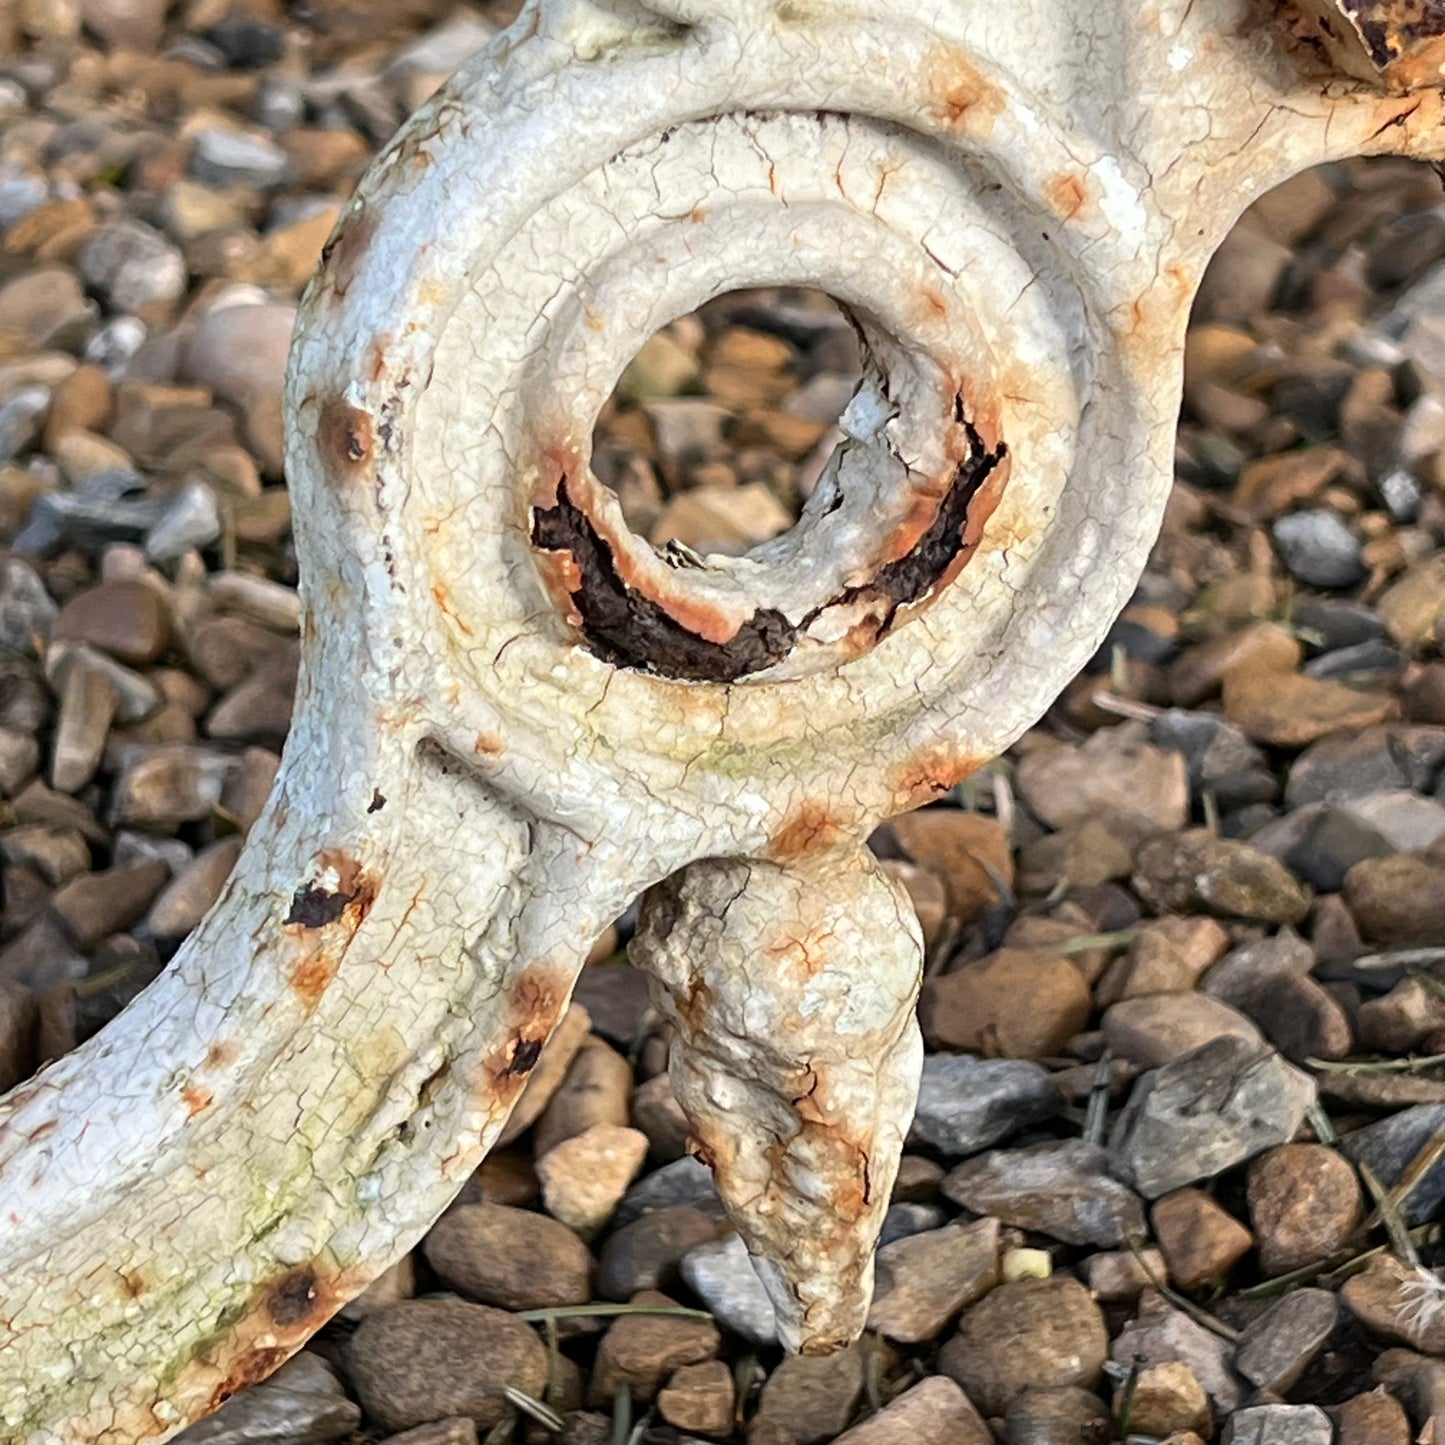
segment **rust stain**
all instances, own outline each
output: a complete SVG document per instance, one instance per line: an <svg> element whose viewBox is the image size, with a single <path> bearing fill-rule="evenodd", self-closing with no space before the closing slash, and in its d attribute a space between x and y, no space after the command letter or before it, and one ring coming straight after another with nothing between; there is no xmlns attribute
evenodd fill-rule
<svg viewBox="0 0 1445 1445"><path fill-rule="evenodd" d="M335 298L341 301L345 298L354 282L377 229L379 218L371 208L363 203L342 216L321 251L321 283L329 285Z"/></svg>
<svg viewBox="0 0 1445 1445"><path fill-rule="evenodd" d="M1084 176L1066 172L1055 176L1045 185L1044 192L1046 201L1058 217L1066 222L1073 220L1089 206L1090 196Z"/></svg>
<svg viewBox="0 0 1445 1445"><path fill-rule="evenodd" d="M431 586L431 596L439 609L468 639L474 635L473 631L452 606L450 594L441 584L437 583Z"/></svg>
<svg viewBox="0 0 1445 1445"><path fill-rule="evenodd" d="M205 1067L212 1069L222 1069L235 1061L239 1051L235 1045L225 1042L213 1042L208 1048L205 1060Z"/></svg>
<svg viewBox="0 0 1445 1445"><path fill-rule="evenodd" d="M308 930L322 928L345 917L353 932L370 912L379 888L379 882L358 860L338 849L323 849L317 859L318 878L333 872L336 876L335 887L312 881L295 890L285 924Z"/></svg>
<svg viewBox="0 0 1445 1445"><path fill-rule="evenodd" d="M826 850L846 840L848 835L844 820L840 819L826 803L809 800L793 811L769 841L768 856L777 861L788 861Z"/></svg>
<svg viewBox="0 0 1445 1445"><path fill-rule="evenodd" d="M479 755L487 757L497 757L502 755L506 750L504 742L497 734L486 732L478 732L474 742L474 750Z"/></svg>
<svg viewBox="0 0 1445 1445"><path fill-rule="evenodd" d="M934 115L950 128L981 136L990 134L996 120L1006 107L1006 96L975 64L968 53L951 45L939 44L929 51L924 62L924 82Z"/></svg>
<svg viewBox="0 0 1445 1445"><path fill-rule="evenodd" d="M214 1098L213 1094L191 1082L182 1092L182 1099L186 1106L188 1119L193 1118L212 1104Z"/></svg>
<svg viewBox="0 0 1445 1445"><path fill-rule="evenodd" d="M216 1386L204 1413L213 1412L241 1391L266 1379L287 1359L290 1351L279 1347L262 1347L248 1350L234 1359L224 1379Z"/></svg>
<svg viewBox="0 0 1445 1445"><path fill-rule="evenodd" d="M331 476L352 482L365 471L374 458L374 431L371 415L347 403L342 397L332 396L322 402L317 426L317 445L324 465Z"/></svg>
<svg viewBox="0 0 1445 1445"><path fill-rule="evenodd" d="M387 365L387 348L392 344L393 338L388 332L375 337L367 347L366 356L367 360L366 375L373 384L379 382L385 373Z"/></svg>
<svg viewBox="0 0 1445 1445"><path fill-rule="evenodd" d="M990 759L976 757L958 758L943 752L922 753L894 770L892 785L896 813L906 812L937 799L982 767Z"/></svg>
<svg viewBox="0 0 1445 1445"><path fill-rule="evenodd" d="M121 1274L121 1286L127 1298L134 1299L141 1297L146 1291L148 1286L144 1276L137 1271L132 1270Z"/></svg>

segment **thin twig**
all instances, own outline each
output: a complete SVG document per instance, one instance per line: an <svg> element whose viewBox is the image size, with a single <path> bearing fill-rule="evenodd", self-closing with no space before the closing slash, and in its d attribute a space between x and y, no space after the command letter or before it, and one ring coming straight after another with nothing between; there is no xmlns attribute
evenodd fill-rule
<svg viewBox="0 0 1445 1445"><path fill-rule="evenodd" d="M1239 1332L1221 1322L1160 1279L1142 1252L1140 1241L1132 1235L1128 1241L1128 1246L1140 1268L1152 1285L1163 1298L1208 1330L1229 1342L1234 1343L1241 1337Z"/></svg>
<svg viewBox="0 0 1445 1445"><path fill-rule="evenodd" d="M632 1315L645 1315L707 1320L712 1320L713 1316L707 1311L678 1306L639 1304L598 1303L582 1305L540 1308L516 1312L513 1318L533 1323L572 1318L609 1317Z"/></svg>
<svg viewBox="0 0 1445 1445"><path fill-rule="evenodd" d="M1362 1251L1346 1248L1321 1261L1302 1267L1258 1284L1237 1291L1234 1297L1240 1299L1261 1299L1277 1297L1316 1280L1333 1282L1347 1278L1365 1268L1372 1259L1389 1252L1390 1245L1383 1244ZM1444 1232L1439 1225L1430 1224L1415 1227L1407 1232L1414 1246L1434 1244ZM1364 1232L1357 1231L1356 1239Z"/></svg>
<svg viewBox="0 0 1445 1445"><path fill-rule="evenodd" d="M1106 1048L1097 1063L1093 1082L1088 1097L1082 1134L1085 1142L1102 1146L1106 1135L1108 1117L1110 1086L1110 1065L1112 1061L1112 1051Z"/></svg>
<svg viewBox="0 0 1445 1445"><path fill-rule="evenodd" d="M1385 1227L1393 1253L1413 1267L1419 1267L1419 1257L1413 1243L1409 1238L1399 1205L1385 1188L1372 1168L1362 1161L1358 1165L1359 1173L1376 1205L1376 1214Z"/></svg>
<svg viewBox="0 0 1445 1445"><path fill-rule="evenodd" d="M1445 1053L1404 1059L1369 1061L1331 1061L1311 1057L1304 1060L1307 1066L1319 1072L1343 1074L1349 1076L1382 1073L1408 1073L1438 1067L1445 1066Z"/></svg>
<svg viewBox="0 0 1445 1445"><path fill-rule="evenodd" d="M565 1427L565 1422L561 1416L547 1404L512 1386L503 1387L503 1395L518 1409L554 1433L560 1433Z"/></svg>

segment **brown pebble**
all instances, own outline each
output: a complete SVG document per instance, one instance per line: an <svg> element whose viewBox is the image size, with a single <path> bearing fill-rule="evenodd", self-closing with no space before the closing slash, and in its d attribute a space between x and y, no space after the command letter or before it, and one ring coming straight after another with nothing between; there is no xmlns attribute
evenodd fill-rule
<svg viewBox="0 0 1445 1445"><path fill-rule="evenodd" d="M1281 1145L1260 1157L1250 1166L1247 1189L1248 1207L1259 1248L1261 1269L1271 1277L1325 1260L1341 1249L1359 1224L1362 1216L1361 1190L1352 1165L1333 1149L1320 1144L1302 1143Z"/></svg>
<svg viewBox="0 0 1445 1445"><path fill-rule="evenodd" d="M1196 1188L1183 1188L1161 1198L1152 1206L1152 1223L1171 1278L1178 1287L1187 1291L1223 1277L1253 1246L1252 1234L1204 1191ZM1144 1433L1168 1433L1158 1429Z"/></svg>
<svg viewBox="0 0 1445 1445"><path fill-rule="evenodd" d="M594 1405L607 1405L622 1384L630 1386L634 1400L651 1401L672 1372L683 1365L696 1364L715 1356L722 1342L716 1326L709 1320L661 1315L629 1315L615 1319L599 1344L588 1396ZM630 1302L675 1307L675 1301L655 1291L643 1291Z"/></svg>
<svg viewBox="0 0 1445 1445"><path fill-rule="evenodd" d="M1081 976L1065 956L1005 948L925 983L919 1006L919 1020L931 1048L971 1050L1002 1057L1037 1058L1057 1055L1070 1038L1086 1024L1090 1007L1089 991ZM1021 996L1030 1000L1027 1010L1017 1007Z"/></svg>
<svg viewBox="0 0 1445 1445"><path fill-rule="evenodd" d="M934 807L893 819L892 826L897 841L916 863L932 872L944 883L949 913L962 924L972 923L990 906L1000 901L999 886L1011 887L1015 876L1008 837L997 819L957 808Z"/></svg>
<svg viewBox="0 0 1445 1445"><path fill-rule="evenodd" d="M625 1058L600 1037L593 1035L586 1039L569 1064L562 1083L548 1103L534 1130L534 1148L538 1159L564 1140L581 1134L600 1124L627 1126L632 1085L632 1071Z"/></svg>
<svg viewBox="0 0 1445 1445"><path fill-rule="evenodd" d="M897 1397L876 1414L837 1437L835 1445L957 1445L992 1445L993 1437L986 1424L956 1382L946 1376L936 1375L924 1379Z"/></svg>
<svg viewBox="0 0 1445 1445"><path fill-rule="evenodd" d="M735 1392L732 1373L727 1364L719 1359L678 1368L658 1397L658 1408L664 1420L680 1430L711 1436L725 1436L732 1431L735 1402Z"/></svg>
<svg viewBox="0 0 1445 1445"><path fill-rule="evenodd" d="M1410 1445L1412 1433L1408 1417L1400 1403L1380 1388L1351 1398L1333 1409L1337 1430L1337 1445Z"/></svg>
<svg viewBox="0 0 1445 1445"><path fill-rule="evenodd" d="M166 603L155 588L143 581L121 580L106 582L77 594L61 609L52 633L54 640L86 642L126 664L137 666L153 663L162 653L169 642L170 626Z"/></svg>
<svg viewBox="0 0 1445 1445"><path fill-rule="evenodd" d="M591 1296L592 1260L585 1244L566 1226L535 1212L491 1204L470 1204L453 1208L434 1225L422 1244L428 1262L448 1285L486 1304L517 1310L585 1303Z"/></svg>

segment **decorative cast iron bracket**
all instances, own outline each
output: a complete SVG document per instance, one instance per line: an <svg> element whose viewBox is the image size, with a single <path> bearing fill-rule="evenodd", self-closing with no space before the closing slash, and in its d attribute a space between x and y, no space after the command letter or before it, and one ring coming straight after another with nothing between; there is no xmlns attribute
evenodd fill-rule
<svg viewBox="0 0 1445 1445"><path fill-rule="evenodd" d="M676 1029L675 1085L794 1348L824 1351L856 1335L866 1316L873 1250L917 1086L919 937L904 896L872 863L862 841L879 820L931 800L1010 744L1094 651L1139 574L1169 491L1185 322L1205 263L1245 203L1305 166L1363 153L1442 154L1440 0L1094 0L769 0L540 0L408 122L360 183L304 301L289 375L289 463L305 607L303 675L277 789L218 903L163 976L108 1029L0 1103L0 1439L32 1445L155 1440L266 1375L425 1231L496 1139L599 931L652 884L636 951ZM637 540L587 464L594 417L641 338L719 292L756 283L821 286L856 317L870 357L840 448L796 529L746 557L683 565Z"/></svg>

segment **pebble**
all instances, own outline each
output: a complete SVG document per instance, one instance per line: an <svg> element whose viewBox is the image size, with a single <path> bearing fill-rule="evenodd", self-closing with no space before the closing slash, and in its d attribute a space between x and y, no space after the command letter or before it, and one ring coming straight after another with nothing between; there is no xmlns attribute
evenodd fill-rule
<svg viewBox="0 0 1445 1445"><path fill-rule="evenodd" d="M1397 724L1369 728L1360 732L1322 739L1302 753L1291 765L1286 791L1286 806L1293 810L1318 802L1341 803L1389 791L1425 791L1445 760L1445 727Z"/></svg>
<svg viewBox="0 0 1445 1445"><path fill-rule="evenodd" d="M969 1399L953 1380L942 1374L926 1378L899 1395L876 1414L837 1437L835 1445L934 1445L992 1445L993 1437Z"/></svg>
<svg viewBox="0 0 1445 1445"><path fill-rule="evenodd" d="M684 1156L691 1136L691 1124L676 1098L668 1073L660 1073L638 1085L633 1090L630 1106L631 1122L648 1138L649 1156L654 1162L672 1162Z"/></svg>
<svg viewBox="0 0 1445 1445"><path fill-rule="evenodd" d="M1241 670L1288 673L1297 669L1303 660L1304 652L1298 640L1286 629L1272 622L1255 622L1188 649L1171 666L1168 679L1172 699L1180 708L1192 708L1215 694L1228 674ZM1169 713L1154 724L1155 740L1165 747L1173 743L1157 736L1160 722L1164 722L1167 737ZM1201 723L1192 725L1197 737Z"/></svg>
<svg viewBox="0 0 1445 1445"><path fill-rule="evenodd" d="M114 685L102 669L80 665L69 669L64 686L51 754L50 784L61 792L76 793L90 783L99 767L107 736L116 713L118 698Z"/></svg>
<svg viewBox="0 0 1445 1445"><path fill-rule="evenodd" d="M584 1239L591 1239L610 1218L647 1155L648 1137L637 1129L601 1123L562 1141L537 1160L536 1171L541 1184L543 1201L548 1212Z"/></svg>
<svg viewBox="0 0 1445 1445"><path fill-rule="evenodd" d="M208 845L180 869L155 899L146 918L146 928L155 939L177 942L191 932L218 897L238 858L242 839L230 836Z"/></svg>
<svg viewBox="0 0 1445 1445"><path fill-rule="evenodd" d="M1259 1243L1261 1270L1268 1276L1278 1275L1328 1259L1343 1248L1361 1222L1363 1210L1360 1186L1350 1162L1325 1144L1287 1144L1269 1151L1253 1162L1248 1175L1248 1209Z"/></svg>
<svg viewBox="0 0 1445 1445"><path fill-rule="evenodd" d="M1174 1061L1215 1039L1229 1037L1252 1045L1262 1042L1258 1029L1238 1011L1202 993L1170 992L1130 998L1113 1005L1103 1015L1102 1028L1105 1039L1114 1052L1149 1069Z"/></svg>
<svg viewBox="0 0 1445 1445"><path fill-rule="evenodd" d="M1343 892L1347 906L1363 936L1390 944L1431 944L1440 942L1445 926L1445 857L1435 853L1402 853L1388 857L1365 859L1351 868L1345 878Z"/></svg>
<svg viewBox="0 0 1445 1445"><path fill-rule="evenodd" d="M385 1445L479 1445L476 1423L468 1417L454 1417L429 1423L387 1437Z"/></svg>
<svg viewBox="0 0 1445 1445"><path fill-rule="evenodd" d="M1334 1332L1339 1312L1335 1296L1328 1290L1306 1287L1292 1289L1248 1325L1239 1338L1235 1363L1240 1373L1259 1389L1278 1395L1288 1394Z"/></svg>
<svg viewBox="0 0 1445 1445"><path fill-rule="evenodd" d="M1413 1438L1413 1432L1404 1409L1390 1395L1381 1389L1353 1397L1333 1409L1337 1425L1336 1445L1409 1445Z"/></svg>
<svg viewBox="0 0 1445 1445"><path fill-rule="evenodd" d="M651 1401L672 1372L682 1366L700 1363L714 1356L721 1346L721 1337L712 1321L683 1317L638 1314L618 1317L608 1328L599 1345L590 1383L589 1400L594 1405L607 1405L623 1383L630 1387L634 1401ZM676 1302L656 1291L645 1291L631 1302L672 1307Z"/></svg>
<svg viewBox="0 0 1445 1445"><path fill-rule="evenodd" d="M1004 1425L1005 1445L1077 1445L1077 1442L1104 1439L1109 1426L1109 1411L1102 1401L1089 1391L1075 1385L1028 1390L1009 1407Z"/></svg>
<svg viewBox="0 0 1445 1445"><path fill-rule="evenodd" d="M1207 1395L1188 1365L1180 1361L1170 1361L1142 1368L1129 1386L1120 1386L1115 1393L1115 1415L1122 1419L1123 1402L1128 1401L1129 1434L1162 1437L1179 1432L1191 1431L1206 1437L1213 1432L1213 1419Z"/></svg>
<svg viewBox="0 0 1445 1445"><path fill-rule="evenodd" d="M748 1440L759 1445L824 1445L845 1430L856 1409L863 1392L864 1352L857 1343L827 1356L794 1355L784 1358L764 1384L758 1409L749 1425Z"/></svg>
<svg viewBox="0 0 1445 1445"><path fill-rule="evenodd" d="M611 1233L601 1249L597 1266L597 1287L599 1298L623 1302L642 1289L660 1289L666 1292L676 1288L680 1280L679 1264L691 1248L717 1238L718 1220L705 1212L684 1205L656 1210Z"/></svg>
<svg viewBox="0 0 1445 1445"><path fill-rule="evenodd" d="M1341 1138L1340 1149L1357 1165L1368 1165L1386 1188L1394 1188L1412 1163L1445 1126L1445 1103L1408 1108L1350 1133ZM1438 1158L1434 1165L1412 1189L1404 1214L1411 1224L1424 1223L1434 1219L1445 1204L1445 1158Z"/></svg>
<svg viewBox="0 0 1445 1445"><path fill-rule="evenodd" d="M1029 752L1018 764L1017 785L1032 812L1050 828L1058 829L1102 818L1122 837L1133 842L1157 833L1184 828L1189 812L1188 768L1180 754L1151 746L1144 726L1125 725L1097 731L1078 747L1054 743Z"/></svg>
<svg viewBox="0 0 1445 1445"><path fill-rule="evenodd" d="M265 1445L269 1442L294 1442L298 1445L318 1445L350 1435L360 1426L361 1410L347 1397L336 1373L318 1354L303 1350L266 1379L238 1393L213 1414L172 1437L183 1445Z"/></svg>
<svg viewBox="0 0 1445 1445"><path fill-rule="evenodd" d="M1084 1263L1085 1276L1091 1293L1102 1303L1131 1303L1137 1300L1145 1288L1165 1277L1166 1268L1162 1254L1155 1248L1146 1247L1139 1250L1109 1251L1091 1255Z"/></svg>
<svg viewBox="0 0 1445 1445"><path fill-rule="evenodd" d="M1332 1445L1334 1437L1332 1424L1324 1411L1316 1406L1269 1404L1243 1409L1231 1418L1225 1428L1221 1445Z"/></svg>
<svg viewBox="0 0 1445 1445"><path fill-rule="evenodd" d="M1111 1168L1149 1200L1220 1172L1296 1135L1316 1097L1313 1081L1270 1050L1229 1036L1217 1039L1140 1078L1115 1125L1110 1144Z"/></svg>
<svg viewBox="0 0 1445 1445"><path fill-rule="evenodd" d="M1020 1395L1031 1389L1064 1386L1092 1388L1101 1376L1110 1343L1098 1305L1078 1281L1063 1275L1046 1280L1027 1280L1000 1285L964 1313L957 1333L941 1348L938 1370L954 1379L985 1415L1002 1415Z"/></svg>
<svg viewBox="0 0 1445 1445"><path fill-rule="evenodd" d="M908 1136L910 1144L927 1145L949 1158L966 1157L999 1142L1017 1132L1055 1116L1063 1105L1062 1095L1041 1066L1031 1062L933 1054L925 1057L917 1105Z"/></svg>
<svg viewBox="0 0 1445 1445"><path fill-rule="evenodd" d="M632 1087L632 1071L627 1061L602 1038L594 1035L586 1039L571 1060L561 1085L552 1096L534 1129L534 1147L539 1160L563 1142L601 1125L623 1127L629 1124L629 1106Z"/></svg>
<svg viewBox="0 0 1445 1445"><path fill-rule="evenodd" d="M1362 580L1366 571L1358 538L1336 513L1325 508L1295 511L1276 520L1272 528L1273 539L1289 572L1298 580L1309 586L1328 590L1348 588Z"/></svg>
<svg viewBox="0 0 1445 1445"><path fill-rule="evenodd" d="M220 801L222 790L234 766L233 757L206 749L175 744L128 744L119 749L117 775L112 789L109 819L113 825L133 825L166 829L185 822L198 822L208 817Z"/></svg>
<svg viewBox="0 0 1445 1445"><path fill-rule="evenodd" d="M1280 934L1238 949L1208 973L1202 985L1206 995L1231 1005L1249 1017L1284 1056L1298 1063L1310 1058L1342 1059L1352 1048L1352 1029L1343 1007L1308 973L1315 963L1313 951L1288 929Z"/></svg>
<svg viewBox="0 0 1445 1445"><path fill-rule="evenodd" d="M1091 1006L1088 986L1067 957L1029 950L1005 948L956 968L953 972L925 981L919 1004L919 1023L930 1048L973 1050L1011 1058L1033 1059L1056 1056L1087 1021ZM1027 1011L1017 1007L1021 993L1031 1001Z"/></svg>
<svg viewBox="0 0 1445 1445"><path fill-rule="evenodd" d="M730 1233L722 1238L695 1246L682 1255L680 1270L683 1280L722 1326L751 1343L762 1346L777 1343L777 1321L774 1307L761 1281L754 1270L745 1245L739 1236Z"/></svg>
<svg viewBox="0 0 1445 1445"><path fill-rule="evenodd" d="M36 771L40 761L40 749L38 741L34 737L0 726L0 796L13 796Z"/></svg>
<svg viewBox="0 0 1445 1445"><path fill-rule="evenodd" d="M33 995L29 989L16 982L0 980L0 1092L6 1092L31 1074L36 1064L35 1041L37 1010Z"/></svg>
<svg viewBox="0 0 1445 1445"><path fill-rule="evenodd" d="M157 861L140 861L74 877L63 884L50 899L50 910L79 949L88 950L111 934L130 927L144 916L151 901L166 881L169 871L164 863Z"/></svg>
<svg viewBox="0 0 1445 1445"><path fill-rule="evenodd" d="M1188 1292L1219 1281L1254 1247L1251 1233L1224 1209L1207 1192L1196 1188L1184 1188L1157 1199L1152 1210L1153 1231L1175 1286Z"/></svg>
<svg viewBox="0 0 1445 1445"><path fill-rule="evenodd" d="M1422 979L1411 977L1402 980L1387 995L1365 1001L1358 1010L1357 1019L1361 1047L1369 1051L1393 1055L1404 1055L1419 1051L1426 1040L1436 1033L1445 1033L1445 997L1428 987Z"/></svg>
<svg viewBox="0 0 1445 1445"><path fill-rule="evenodd" d="M666 1422L678 1429L708 1436L727 1436L733 1429L736 1394L732 1372L722 1360L712 1360L694 1365L685 1365L674 1371L668 1383L658 1395L658 1410Z"/></svg>
<svg viewBox="0 0 1445 1445"><path fill-rule="evenodd" d="M998 1219L983 1218L971 1224L953 1224L904 1237L882 1247L877 1253L875 1290L866 1328L901 1343L914 1344L932 1339L964 1308L976 1301L1000 1282L1000 1235Z"/></svg>
<svg viewBox="0 0 1445 1445"><path fill-rule="evenodd" d="M36 656L50 636L59 610L34 570L20 558L12 557L0 558L0 648L29 657Z"/></svg>
<svg viewBox="0 0 1445 1445"><path fill-rule="evenodd" d="M1214 1412L1223 1416L1237 1408L1242 1395L1240 1383L1232 1368L1232 1350L1228 1342L1167 1303L1156 1293L1150 1290L1143 1295L1138 1312L1112 1342L1110 1359L1123 1366L1149 1367L1176 1361L1186 1364L1205 1391Z"/></svg>
<svg viewBox="0 0 1445 1445"><path fill-rule="evenodd" d="M215 491L206 483L198 482L183 488L166 502L160 513L145 532L144 549L147 560L158 564L176 561L191 550L208 547L221 536L222 519Z"/></svg>
<svg viewBox="0 0 1445 1445"><path fill-rule="evenodd" d="M164 651L170 636L170 620L163 596L153 586L141 581L105 582L76 594L60 611L53 626L54 639L88 643L124 663L141 666L154 662Z"/></svg>
<svg viewBox="0 0 1445 1445"><path fill-rule="evenodd" d="M894 819L891 824L895 838L912 860L938 876L944 883L949 914L965 925L976 921L987 908L1002 901L1000 887L1011 888L1014 882L1014 866L1007 834L997 819L957 808L933 807Z"/></svg>
<svg viewBox="0 0 1445 1445"><path fill-rule="evenodd" d="M1106 1150L1081 1140L1064 1140L990 1152L956 1167L944 1180L945 1196L975 1213L992 1215L1009 1224L1076 1245L1112 1246L1144 1234L1144 1210L1136 1194L1109 1174Z"/></svg>
<svg viewBox="0 0 1445 1445"><path fill-rule="evenodd" d="M1310 896L1279 862L1245 843L1216 836L1203 828L1154 839L1140 847L1132 884L1141 897L1158 911L1187 912L1196 910L1222 916L1279 924L1297 924L1308 914Z"/></svg>
<svg viewBox="0 0 1445 1445"><path fill-rule="evenodd" d="M110 310L131 313L176 302L184 293L188 274L182 253L158 231L138 220L127 217L106 224L93 231L78 253L77 266L87 285L98 294Z"/></svg>
<svg viewBox="0 0 1445 1445"><path fill-rule="evenodd" d="M514 1311L584 1303L590 1300L593 1262L585 1244L563 1224L531 1211L494 1204L470 1204L454 1207L435 1224L424 1240L424 1254L437 1275L449 1286L481 1302Z"/></svg>
<svg viewBox="0 0 1445 1445"><path fill-rule="evenodd" d="M347 1350L351 1380L365 1413L385 1430L396 1431L453 1417L467 1417L484 1430L507 1418L513 1409L500 1392L507 1385L540 1399L547 1381L547 1350L535 1329L502 1311L457 1300L421 1299L400 1302L363 1320L352 1336Z"/></svg>
<svg viewBox="0 0 1445 1445"><path fill-rule="evenodd" d="M1328 734L1380 724L1398 716L1398 705L1391 695L1381 692L1357 691L1341 683L1294 674L1235 671L1225 679L1223 695L1225 715L1255 741L1273 747L1302 748Z"/></svg>
<svg viewBox="0 0 1445 1445"><path fill-rule="evenodd" d="M1379 616L1393 639L1404 646L1414 646L1426 642L1445 613L1445 554L1436 553L1415 563L1379 597L1376 606Z"/></svg>
<svg viewBox="0 0 1445 1445"><path fill-rule="evenodd" d="M204 185L220 188L231 186L248 186L263 189L280 184L287 176L290 166L286 152L263 136L237 131L206 128L195 132L189 163L189 174Z"/></svg>
<svg viewBox="0 0 1445 1445"><path fill-rule="evenodd" d="M1187 918L1170 915L1139 924L1125 953L1104 973L1095 991L1096 1003L1107 1008L1121 1000L1158 993L1192 991L1203 973L1229 948L1229 934L1222 924L1211 918Z"/></svg>
<svg viewBox="0 0 1445 1445"><path fill-rule="evenodd" d="M415 1294L416 1272L414 1256L408 1253L381 1272L361 1294L348 1301L337 1314L338 1319L354 1324L400 1301L412 1298Z"/></svg>
<svg viewBox="0 0 1445 1445"><path fill-rule="evenodd" d="M614 1220L614 1227L620 1227L650 1211L676 1205L689 1205L708 1210L716 1210L721 1218L721 1209L711 1171L695 1157L687 1156L645 1175L630 1188L619 1205Z"/></svg>

